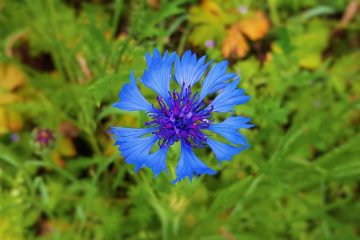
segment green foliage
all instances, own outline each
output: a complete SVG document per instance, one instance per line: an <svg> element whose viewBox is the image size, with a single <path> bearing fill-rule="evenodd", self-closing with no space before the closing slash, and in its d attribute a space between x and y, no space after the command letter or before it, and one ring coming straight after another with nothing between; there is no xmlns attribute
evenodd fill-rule
<svg viewBox="0 0 360 240"><path fill-rule="evenodd" d="M159 9L157 10L153 8L148 5L146 0L136 0L131 2L131 6L133 13L130 19L130 32L134 37L140 41L144 40L148 38L152 38L157 37L161 43L167 42L166 38L173 34L180 24L185 20L183 16L186 10L183 8L184 4L191 2L193 0L162 0ZM169 22L167 20L177 15L177 20Z"/></svg>
<svg viewBox="0 0 360 240"><path fill-rule="evenodd" d="M358 239L360 216L360 173L359 100L360 84L358 25L360 19L358 15L340 30L338 25L349 1L285 1L227 1L223 6L223 18L213 18L195 7L192 0L132 1L115 0L111 1L0 0L0 66L16 66L26 77L25 83L5 92L2 87L19 78L18 74L0 79L0 129L7 130L0 133L0 240L42 239L241 239ZM206 40L220 38L227 25L233 21L230 9L238 4L266 12L273 22L269 34L264 40L255 43L250 55L243 60L231 59L230 66L241 78L241 85L251 97L251 102L235 109L236 114L252 117L256 127L244 133L252 146L229 162L218 165L212 153L202 150L197 151L199 158L220 172L214 176L200 176L191 183L187 180L171 186L180 149L176 146L168 155L168 174L162 174L156 179L146 168L138 173L120 157L107 132L110 126L118 125L136 127L146 120L143 114L123 112L110 107L118 98L118 92L127 80L132 69L139 78L145 67L144 54L154 47L171 50L191 48L190 42L201 44ZM39 146L34 136L38 128L48 128L54 133L54 140L47 146ZM217 61L222 60L220 48L216 47L205 52ZM154 99L155 94L146 88L142 89L148 99ZM15 112L21 117L19 123L11 119L9 112ZM188 29L197 28L191 37ZM7 103L9 96L15 100Z"/></svg>

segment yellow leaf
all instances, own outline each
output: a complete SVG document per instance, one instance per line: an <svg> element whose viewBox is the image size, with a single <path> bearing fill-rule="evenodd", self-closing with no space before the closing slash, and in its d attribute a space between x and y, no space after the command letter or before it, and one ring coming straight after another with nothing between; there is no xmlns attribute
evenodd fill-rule
<svg viewBox="0 0 360 240"><path fill-rule="evenodd" d="M189 11L189 21L194 24L204 24L221 23L223 18L224 14L221 9L216 6L217 5L209 4L210 7L198 6L193 6Z"/></svg>
<svg viewBox="0 0 360 240"><path fill-rule="evenodd" d="M23 127L23 120L20 114L16 112L8 110L8 129L13 132L18 131L20 131Z"/></svg>
<svg viewBox="0 0 360 240"><path fill-rule="evenodd" d="M12 131L18 131L22 129L23 127L23 121L21 117L17 112L11 111L5 108L0 106L0 134L4 134L9 132Z"/></svg>
<svg viewBox="0 0 360 240"><path fill-rule="evenodd" d="M68 157L72 157L76 155L76 150L73 142L71 138L61 137L58 139L58 143L57 148L58 152L60 152L62 156Z"/></svg>
<svg viewBox="0 0 360 240"><path fill-rule="evenodd" d="M20 99L19 96L18 96L15 94L7 92L2 92L0 88L0 105L5 105L15 102Z"/></svg>
<svg viewBox="0 0 360 240"><path fill-rule="evenodd" d="M316 54L311 54L303 57L303 58L299 60L299 65L304 68L309 69L314 69L321 65L322 59L321 60L321 56L322 55L314 53Z"/></svg>
<svg viewBox="0 0 360 240"><path fill-rule="evenodd" d="M112 140L107 141L105 145L104 154L106 156L112 156L117 153L117 147L114 146L115 140L111 139Z"/></svg>
<svg viewBox="0 0 360 240"><path fill-rule="evenodd" d="M5 108L0 107L0 135L8 132L7 123L6 112Z"/></svg>
<svg viewBox="0 0 360 240"><path fill-rule="evenodd" d="M65 162L60 153L56 151L53 151L51 154L52 159L55 163L56 165L60 167L64 167L65 166Z"/></svg>
<svg viewBox="0 0 360 240"><path fill-rule="evenodd" d="M195 45L204 47L207 40L213 40L216 42L221 42L224 35L225 37L226 33L226 29L223 26L222 24L217 24L205 25L206 24L196 27L190 36L190 41Z"/></svg>
<svg viewBox="0 0 360 240"><path fill-rule="evenodd" d="M197 46L204 48L206 41L210 40L221 43L226 35L226 30L227 26L233 24L238 20L239 16L236 12L228 11L224 12L223 6L211 0L203 0L201 4L191 7L189 11L189 22L193 25L193 29L190 35L190 39L191 43Z"/></svg>
<svg viewBox="0 0 360 240"><path fill-rule="evenodd" d="M19 214L16 215L2 215L0 218L0 235L2 240L21 240L23 239L22 235L23 235L20 225L16 223L17 218L21 218ZM17 208L12 208L15 209Z"/></svg>
<svg viewBox="0 0 360 240"><path fill-rule="evenodd" d="M19 131L23 126L23 121L20 114L2 107L8 104L13 103L21 99L17 94L13 93L14 90L21 86L25 83L26 78L22 71L15 66L10 64L4 65L6 64L0 64L0 134L6 133L10 131Z"/></svg>
<svg viewBox="0 0 360 240"><path fill-rule="evenodd" d="M0 89L4 89L10 91L11 91L21 86L25 83L26 78L22 71L20 70L15 66L10 64L6 65L0 64Z"/></svg>
<svg viewBox="0 0 360 240"><path fill-rule="evenodd" d="M273 52L280 55L283 54L284 51L283 50L278 44L274 43L272 43L271 46L272 53Z"/></svg>
<svg viewBox="0 0 360 240"><path fill-rule="evenodd" d="M203 0L202 5L203 8L210 13L215 16L216 16L220 18L224 15L224 13L220 7L214 2L210 0Z"/></svg>

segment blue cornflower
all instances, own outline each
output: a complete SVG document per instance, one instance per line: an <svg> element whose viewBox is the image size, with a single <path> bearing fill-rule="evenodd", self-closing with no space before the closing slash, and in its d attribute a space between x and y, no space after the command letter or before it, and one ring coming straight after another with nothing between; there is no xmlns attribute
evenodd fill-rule
<svg viewBox="0 0 360 240"><path fill-rule="evenodd" d="M234 106L245 103L249 100L249 96L244 95L244 91L236 88L240 80L235 73L226 73L228 62L224 61L212 65L211 69L205 74L212 62L205 62L206 55L199 59L190 51L186 51L181 58L175 53L170 54L167 52L162 56L156 48L152 56L146 53L147 68L140 80L142 84L156 92L157 96L153 104L147 101L140 92L133 71L130 76L130 83L125 84L119 95L120 101L114 104L115 107L128 111L147 111L148 120L143 128L135 128L113 127L110 131L114 136L115 142L127 163L135 164L135 172L144 167L151 168L156 177L166 169L166 158L169 148L176 142L181 142L181 154L176 169L176 179L172 182L175 183L188 177L191 181L194 175L207 174L216 174L215 170L208 168L193 152L194 148L210 147L218 161L231 160L233 156L248 147L245 137L239 133L239 128L249 128L254 125L249 124L250 119L242 116L232 116L221 122L215 124L211 114L217 112L222 113L233 112ZM226 139L229 143L220 142L210 137L216 134ZM178 83L178 89L170 90L170 85L172 78ZM203 79L199 87L200 91L193 92L193 86ZM154 150L156 142L159 150ZM218 92L217 97L213 95Z"/></svg>

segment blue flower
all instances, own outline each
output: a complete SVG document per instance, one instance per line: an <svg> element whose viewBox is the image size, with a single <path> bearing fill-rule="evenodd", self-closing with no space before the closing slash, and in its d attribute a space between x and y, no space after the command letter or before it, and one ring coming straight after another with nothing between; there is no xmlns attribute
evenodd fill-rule
<svg viewBox="0 0 360 240"><path fill-rule="evenodd" d="M249 100L249 96L244 95L244 91L237 88L239 79L235 73L227 73L228 62L224 61L215 64L209 69L211 62L206 62L205 56L199 59L190 51L186 51L181 58L175 53L161 55L156 48L152 55L146 54L147 68L140 80L142 84L154 91L157 96L151 103L141 94L133 71L130 76L130 83L125 84L119 94L120 100L113 106L127 111L143 111L147 113L148 120L143 128L112 127L110 131L113 135L121 153L127 163L135 165L135 172L144 167L150 168L156 176L167 169L166 164L166 159L170 146L179 141L181 145L181 152L179 161L176 168L176 179L172 181L175 183L188 177L191 181L193 177L203 174L214 174L217 172L205 165L195 154L193 149L197 148L210 147L219 162L229 160L235 155L248 147L245 137L239 133L239 129L253 127L249 123L250 119L242 116L232 116L216 124L212 116L214 112L222 113L233 112L236 105L245 103ZM211 137L218 135L226 139L228 143L219 142ZM178 89L170 90L171 79L176 81ZM201 91L194 91L196 84Z"/></svg>

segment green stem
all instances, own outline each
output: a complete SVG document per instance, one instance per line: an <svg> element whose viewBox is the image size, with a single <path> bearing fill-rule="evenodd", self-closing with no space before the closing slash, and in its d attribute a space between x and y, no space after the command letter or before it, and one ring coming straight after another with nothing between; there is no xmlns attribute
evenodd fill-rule
<svg viewBox="0 0 360 240"><path fill-rule="evenodd" d="M280 20L277 9L277 0L268 0L268 2L270 10L270 14L272 22L275 26L278 26L280 24Z"/></svg>
<svg viewBox="0 0 360 240"><path fill-rule="evenodd" d="M91 146L95 153L95 156L101 156L102 154L101 150L96 139L93 134L92 135L90 131L86 131L86 134L89 140L89 142Z"/></svg>
<svg viewBox="0 0 360 240"><path fill-rule="evenodd" d="M145 189L149 195L150 198L149 201L152 206L157 214L161 222L162 226L162 239L165 240L169 239L168 236L168 219L165 211L160 201L156 195L153 189L147 180L146 176L141 175L142 181L145 188Z"/></svg>
<svg viewBox="0 0 360 240"><path fill-rule="evenodd" d="M115 64L114 72L116 73L118 70L121 60L122 57L129 44L132 37L132 34L129 33L124 42L122 46L119 51L118 55L117 56L117 60Z"/></svg>
<svg viewBox="0 0 360 240"><path fill-rule="evenodd" d="M118 26L118 23L121 16L121 13L123 5L123 1L121 0L115 0L115 8L114 15L112 21L112 35L113 39L115 37Z"/></svg>

